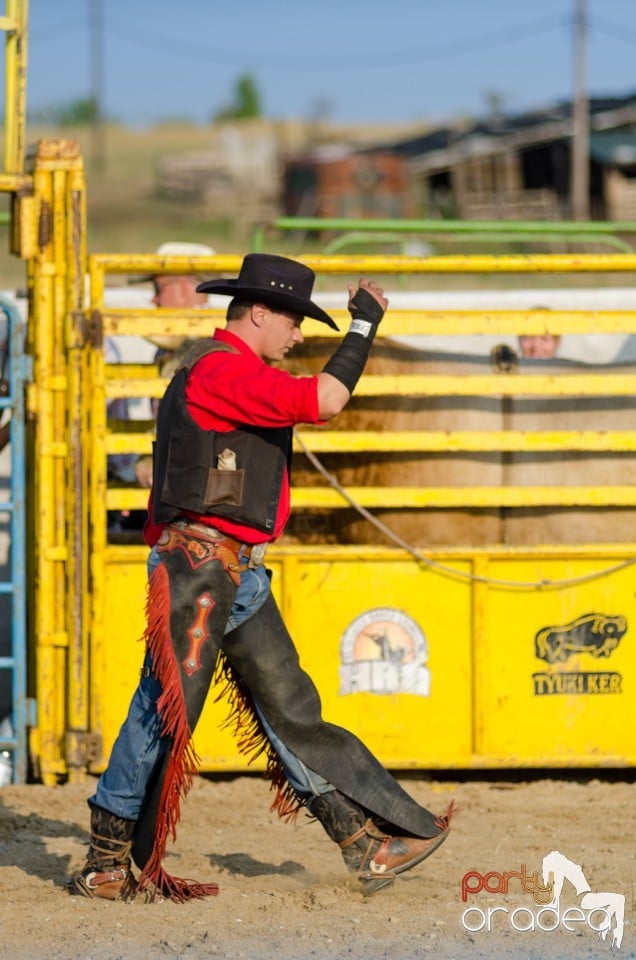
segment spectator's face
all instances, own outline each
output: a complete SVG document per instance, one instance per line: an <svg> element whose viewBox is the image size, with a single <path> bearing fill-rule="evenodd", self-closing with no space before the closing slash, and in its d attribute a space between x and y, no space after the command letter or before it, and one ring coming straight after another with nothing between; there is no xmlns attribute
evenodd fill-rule
<svg viewBox="0 0 636 960"><path fill-rule="evenodd" d="M151 301L158 307L173 308L185 308L194 307L205 299L204 295L197 294L195 289L198 282L197 278L186 276L159 275L155 277L153 283L155 293Z"/></svg>
<svg viewBox="0 0 636 960"><path fill-rule="evenodd" d="M541 335L524 335L519 338L521 357L536 359L546 359L553 358L556 354L559 343L559 337L551 334L545 334Z"/></svg>

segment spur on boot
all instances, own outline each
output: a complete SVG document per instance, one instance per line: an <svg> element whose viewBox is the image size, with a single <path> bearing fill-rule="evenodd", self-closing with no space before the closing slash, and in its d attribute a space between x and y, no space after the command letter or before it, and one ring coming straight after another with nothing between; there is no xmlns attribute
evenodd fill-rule
<svg viewBox="0 0 636 960"><path fill-rule="evenodd" d="M393 882L396 876L414 867L434 852L444 841L448 834L448 829L431 838L405 837L398 836L394 837L382 833L371 820L367 820L360 830L339 844L347 863L346 851L351 848L355 849L356 853L347 864L360 881L363 894L369 895Z"/></svg>
<svg viewBox="0 0 636 960"><path fill-rule="evenodd" d="M97 806L92 806L91 811L91 834L88 855L83 869L68 880L67 887L69 894L92 898L99 898L107 900L130 900L134 898L137 885L131 867L131 858L132 836L136 821L120 818Z"/></svg>

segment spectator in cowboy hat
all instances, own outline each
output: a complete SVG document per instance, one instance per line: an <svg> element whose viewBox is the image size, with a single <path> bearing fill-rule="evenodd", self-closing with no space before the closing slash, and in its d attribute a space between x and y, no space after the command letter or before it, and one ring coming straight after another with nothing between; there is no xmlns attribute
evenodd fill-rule
<svg viewBox="0 0 636 960"><path fill-rule="evenodd" d="M154 291L151 302L157 307L190 309L207 306L207 294L197 292L197 286L204 280L209 279L209 273L198 272L181 274L167 273L152 273L131 278L130 283L152 283ZM139 457L126 454L117 454L108 458L109 476L116 482L128 483L132 482L149 489L152 481L152 459L149 455ZM158 335L148 338L158 349L155 359L161 374L166 377L171 374L173 366L194 341L181 336ZM214 249L202 243L179 241L165 241L156 250L156 255L162 257L176 256L194 258L215 256ZM147 511L125 511L109 518L111 530L141 530ZM129 419L128 403L124 397L111 402L108 415L120 419ZM112 363L118 353L115 344L107 341L106 351Z"/></svg>
<svg viewBox="0 0 636 960"><path fill-rule="evenodd" d="M154 290L152 301L157 307L189 309L199 307L204 307L207 303L207 294L197 292L196 288L203 280L208 279L209 275L204 276L200 273L173 274L150 273L143 276L134 278L131 282L137 283L146 282L152 283ZM162 257L181 256L194 258L215 256L214 249L204 244L194 242L168 241L161 244L156 251L156 255ZM182 346L185 338L177 336L154 336L150 339L162 350L173 351Z"/></svg>

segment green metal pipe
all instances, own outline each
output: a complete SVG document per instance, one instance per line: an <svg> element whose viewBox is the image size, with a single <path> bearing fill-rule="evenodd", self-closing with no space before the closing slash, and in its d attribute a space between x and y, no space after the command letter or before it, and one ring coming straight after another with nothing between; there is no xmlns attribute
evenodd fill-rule
<svg viewBox="0 0 636 960"><path fill-rule="evenodd" d="M622 251L631 252L632 248L629 243L615 235L636 233L636 221L590 221L586 222L554 221L507 221L504 228L500 221L491 221L392 219L359 219L302 217L282 217L254 229L252 241L252 251L263 252L266 233L273 230L315 232L325 231L345 233L354 242L372 242L370 235L384 232L381 242L400 239L399 235L410 234L461 235L465 240L479 239L488 241L532 240L566 238L580 242L604 242ZM332 252L349 242L343 237L332 241L324 252Z"/></svg>
<svg viewBox="0 0 636 960"><path fill-rule="evenodd" d="M294 217L281 217L273 221L268 227L281 230L324 231L349 231L358 230L368 232L381 230L404 233L428 232L433 233L489 233L502 231L502 221L407 219L363 219ZM631 221L621 222L599 221L506 221L505 229L506 233L552 233L564 235L581 233L597 234L636 233L636 222Z"/></svg>
<svg viewBox="0 0 636 960"><path fill-rule="evenodd" d="M340 235L324 247L324 254L332 254L340 251L346 247L361 243L388 243L392 242L404 244L409 241L402 235L385 233L379 234L366 234L362 232ZM503 230L499 233L491 233L483 235L468 235L462 237L462 242L505 242L513 240L517 241L536 242L541 238L534 234L512 233ZM624 252L633 252L633 247L625 240L612 236L587 236L583 234L570 234L567 239L582 243L591 243L604 244ZM549 236L543 239L559 239Z"/></svg>

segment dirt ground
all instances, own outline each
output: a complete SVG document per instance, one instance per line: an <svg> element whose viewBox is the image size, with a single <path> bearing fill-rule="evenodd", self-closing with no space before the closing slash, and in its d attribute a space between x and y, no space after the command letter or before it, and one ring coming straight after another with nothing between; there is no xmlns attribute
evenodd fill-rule
<svg viewBox="0 0 636 960"><path fill-rule="evenodd" d="M455 782L409 776L401 782L418 801L441 813L452 798L461 807L445 844L428 860L369 898L364 897L320 826L303 814L293 826L269 813L269 786L258 776L230 779L198 778L184 805L176 844L170 850L165 864L171 874L219 883L219 896L189 904L91 901L68 896L64 888L66 875L83 862L88 837L86 800L95 785L92 781L52 788L40 785L10 786L0 789L0 956L20 960L143 960L206 958L357 960L434 958L549 958L636 957L636 944L631 924L635 885L636 835L633 813L636 786L626 778L545 778L477 780L473 774ZM582 869L591 891L625 895L624 935L620 949L594 931L606 914L573 909L582 903L574 884L564 881L557 926L554 913L541 915L531 891L523 891L521 877L508 879L508 894L501 892L504 871L536 876L540 885L543 856L556 850ZM488 910L504 907L492 915L488 930ZM462 886L471 888L462 902Z"/></svg>

